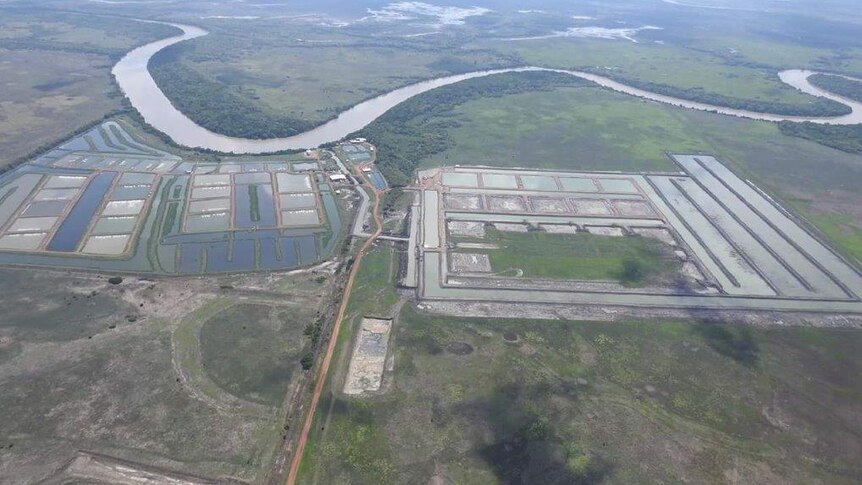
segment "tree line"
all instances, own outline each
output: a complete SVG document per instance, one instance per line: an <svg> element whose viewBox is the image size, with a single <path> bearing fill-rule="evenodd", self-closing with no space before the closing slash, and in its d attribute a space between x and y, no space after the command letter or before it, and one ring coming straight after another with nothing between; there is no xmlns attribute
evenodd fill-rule
<svg viewBox="0 0 862 485"><path fill-rule="evenodd" d="M392 109L360 131L352 135L364 137L377 146L378 152L376 164L391 186L403 186L410 183L414 171L423 158L445 151L452 143L448 136L448 130L460 124L454 117L454 109L457 105L476 99L501 96L531 91L549 90L559 87L586 86L591 84L584 80L563 74L544 72L526 72L501 74L469 80L436 89L410 99Z"/></svg>
<svg viewBox="0 0 862 485"><path fill-rule="evenodd" d="M700 88L686 88L650 82L626 77L601 69L583 69L586 71L594 73L635 88L663 95L707 104L735 109L788 116L805 116L814 117L841 116L851 113L851 108L841 103L823 98L817 98L810 104L805 105L736 98L714 93L707 92Z"/></svg>
<svg viewBox="0 0 862 485"><path fill-rule="evenodd" d="M780 122L779 127L780 131L786 135L802 138L849 153L862 154L862 125L836 125L822 124L807 122L802 123L790 122Z"/></svg>
<svg viewBox="0 0 862 485"><path fill-rule="evenodd" d="M862 103L862 82L849 79L837 75L819 74L814 74L807 79L815 86L852 100Z"/></svg>

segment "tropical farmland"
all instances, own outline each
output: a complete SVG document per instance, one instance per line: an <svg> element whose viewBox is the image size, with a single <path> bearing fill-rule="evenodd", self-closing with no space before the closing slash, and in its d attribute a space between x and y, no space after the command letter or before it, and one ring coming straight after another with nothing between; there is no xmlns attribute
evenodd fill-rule
<svg viewBox="0 0 862 485"><path fill-rule="evenodd" d="M0 448L0 484L403 484L858 483L862 408L862 194L860 9L850 0L742 0L660 1L453 0L443 3L323 0L290 2L9 0L0 3Z"/></svg>

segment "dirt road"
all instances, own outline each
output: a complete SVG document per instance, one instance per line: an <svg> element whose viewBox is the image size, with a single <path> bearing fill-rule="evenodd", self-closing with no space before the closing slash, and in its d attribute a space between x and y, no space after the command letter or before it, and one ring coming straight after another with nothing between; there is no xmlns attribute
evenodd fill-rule
<svg viewBox="0 0 862 485"><path fill-rule="evenodd" d="M340 330L351 294L354 282L364 256L368 249L382 232L383 226L379 211L380 197L385 191L377 190L364 174L359 170L359 175L367 186L372 190L374 197L372 212L375 224L375 232L363 243L356 256L345 287L340 307L334 323L332 334L324 356L320 366L309 408L302 430L296 444L296 448L292 458L287 483L289 485L295 485L304 450L313 421L315 412L324 386Z"/></svg>

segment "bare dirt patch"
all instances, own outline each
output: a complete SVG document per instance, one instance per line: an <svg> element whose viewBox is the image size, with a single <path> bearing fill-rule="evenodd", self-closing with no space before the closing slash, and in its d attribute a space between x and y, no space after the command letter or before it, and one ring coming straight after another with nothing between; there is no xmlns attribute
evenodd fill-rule
<svg viewBox="0 0 862 485"><path fill-rule="evenodd" d="M548 224L544 224L540 226L545 232L553 234L576 234L579 230L577 225Z"/></svg>
<svg viewBox="0 0 862 485"><path fill-rule="evenodd" d="M592 234L604 236L621 237L625 235L625 233L623 229L619 227L607 226L585 226L586 231Z"/></svg>
<svg viewBox="0 0 862 485"><path fill-rule="evenodd" d="M488 208L495 211L516 212L525 212L527 209L525 200L521 197L517 196L488 196L487 199Z"/></svg>
<svg viewBox="0 0 862 485"><path fill-rule="evenodd" d="M477 195L453 194L445 194L444 198L445 208L452 210L480 210L482 206L481 196Z"/></svg>
<svg viewBox="0 0 862 485"><path fill-rule="evenodd" d="M363 318L358 339L355 345L349 366L348 373L344 387L344 393L350 395L357 395L380 390L385 366L392 320L385 319Z"/></svg>
<svg viewBox="0 0 862 485"><path fill-rule="evenodd" d="M630 200L612 200L611 203L615 209L620 215L628 217L655 217L656 215L654 211L650 205L644 201Z"/></svg>
<svg viewBox="0 0 862 485"><path fill-rule="evenodd" d="M529 227L527 224L505 223L494 223L493 225L497 230L505 232L515 232L524 233L529 231Z"/></svg>
<svg viewBox="0 0 862 485"><path fill-rule="evenodd" d="M464 273L487 272L491 272L492 270L488 254L468 253L452 253L450 255L451 269L453 272Z"/></svg>
<svg viewBox="0 0 862 485"><path fill-rule="evenodd" d="M485 228L484 223L471 221L450 221L447 225L450 234L454 236L471 237L483 238L485 235Z"/></svg>
<svg viewBox="0 0 862 485"><path fill-rule="evenodd" d="M544 213L567 213L569 210L564 199L560 198L544 197L531 197L530 201L535 212Z"/></svg>
<svg viewBox="0 0 862 485"><path fill-rule="evenodd" d="M576 213L582 215L612 215L612 211L605 200L601 199L590 199L570 198L569 200Z"/></svg>
<svg viewBox="0 0 862 485"><path fill-rule="evenodd" d="M669 230L662 228L632 228L632 232L641 236L657 240L672 246L677 246L677 242Z"/></svg>

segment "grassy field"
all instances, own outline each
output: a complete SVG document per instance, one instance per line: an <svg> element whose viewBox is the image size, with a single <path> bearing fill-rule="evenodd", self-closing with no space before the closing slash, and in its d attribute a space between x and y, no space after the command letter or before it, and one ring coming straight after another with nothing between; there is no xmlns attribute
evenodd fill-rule
<svg viewBox="0 0 862 485"><path fill-rule="evenodd" d="M671 150L689 152L704 148L704 144L691 136L691 129L677 113L660 105L644 102L627 96L609 93L593 88L566 88L548 92L533 92L497 98L474 100L454 108L454 118L458 120L458 126L447 131L454 145L446 151L425 160L423 166L462 164L485 164L499 166L607 170L669 170L675 167L664 153Z"/></svg>
<svg viewBox="0 0 862 485"><path fill-rule="evenodd" d="M683 88L693 88L729 97L795 105L808 105L817 100L780 82L775 68L745 66L737 62L733 64L723 57L677 46L645 42L638 44L597 40L550 39L533 41L513 42L509 45L499 44L495 46L508 54L510 48L528 64L547 67L568 68L603 68L609 75ZM759 46L759 41L751 41L755 46ZM787 67L799 67L799 64L791 64Z"/></svg>
<svg viewBox="0 0 862 485"><path fill-rule="evenodd" d="M205 323L200 331L201 352L203 365L207 372L218 385L237 397L253 402L276 406L283 401L288 387L299 368L298 363L309 340L303 335L304 328L313 321L313 315L293 309L280 308L259 304L240 304L227 309Z"/></svg>
<svg viewBox="0 0 862 485"><path fill-rule="evenodd" d="M0 10L0 78L2 82L2 95L0 99L0 168L47 144L59 141L79 128L89 124L122 107L121 97L110 76L110 69L122 54L136 45L168 35L174 29L114 18L98 19L64 13L26 13L14 10Z"/></svg>
<svg viewBox="0 0 862 485"><path fill-rule="evenodd" d="M862 231L862 197L857 188L862 178L862 156L849 154L802 139L783 135L775 124L690 111L639 100L595 88L559 88L553 91L516 94L497 98L473 100L456 106L444 119L450 124L443 135L449 142L449 149L422 159L422 167L461 164L476 164L580 170L621 170L648 171L677 169L665 153L709 153L717 156L798 211L826 234L833 235L839 248L852 257L862 259L858 238Z"/></svg>
<svg viewBox="0 0 862 485"><path fill-rule="evenodd" d="M120 100L109 78L110 61L104 56L91 54L26 50L9 50L0 48L0 76L3 80L3 97L0 101L0 168L47 143L54 142L78 128L101 118L109 112L121 108Z"/></svg>
<svg viewBox="0 0 862 485"><path fill-rule="evenodd" d="M640 237L620 237L602 236L585 233L575 234L552 234L540 231L534 231L526 233L505 232L494 229L488 229L482 243L496 244L500 249L487 251L493 272L520 270L525 277L577 280L594 280L617 281L633 286L642 286L655 278L673 273L679 266L679 262L661 242ZM625 270L626 264L635 266L639 269L628 274Z"/></svg>
<svg viewBox="0 0 862 485"><path fill-rule="evenodd" d="M857 461L862 369L856 354L862 346L862 334L854 331L799 329L757 329L701 322L630 322L609 324L431 317L404 307L395 330L395 369L390 391L374 398L334 398L322 434L317 426L307 456L303 483L560 483L599 483L672 482L725 483L740 479L750 483L853 483L862 477Z"/></svg>

